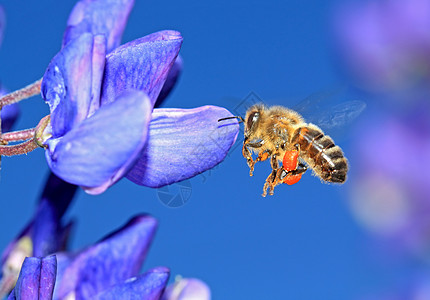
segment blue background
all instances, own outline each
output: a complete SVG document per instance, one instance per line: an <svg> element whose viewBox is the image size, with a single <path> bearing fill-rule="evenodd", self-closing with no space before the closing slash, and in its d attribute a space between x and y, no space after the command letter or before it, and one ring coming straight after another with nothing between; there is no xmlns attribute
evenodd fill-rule
<svg viewBox="0 0 430 300"><path fill-rule="evenodd" d="M407 265L386 263L374 249L374 245L352 216L347 199L348 183L341 187L323 184L308 172L298 185L277 187L274 197L261 198L262 186L270 168L268 163L257 166L254 177L249 177L246 163L238 146L217 168L191 179L192 195L188 202L180 208L168 208L158 199L156 190L135 185L124 179L100 196L90 196L80 190L66 217L78 220L71 247L77 249L89 245L123 224L134 214L145 212L159 219L159 229L143 269L161 265L171 268L173 280L175 275L201 278L210 286L214 299L358 299L399 281ZM338 69L330 37L330 24L334 1L243 1L137 1L123 37L124 42L164 29L178 29L185 38L181 52L184 62L184 69L178 85L164 106L189 108L209 104L232 108L253 90L265 103L291 106L313 93L330 90L347 84ZM0 79L9 90L15 90L40 78L49 62L59 49L67 18L75 1L22 1L1 1L6 11L8 21L0 54ZM0 185L0 250L4 248L31 217L48 171L43 151L39 149L26 156L3 158ZM33 128L40 118L50 112L40 97L34 97L21 104L21 116L15 128ZM338 141L349 158L352 170L357 162L350 155L353 132ZM356 95L346 93L345 99L349 100ZM178 186L172 186L172 192L178 191ZM366 112L360 117L366 119Z"/></svg>

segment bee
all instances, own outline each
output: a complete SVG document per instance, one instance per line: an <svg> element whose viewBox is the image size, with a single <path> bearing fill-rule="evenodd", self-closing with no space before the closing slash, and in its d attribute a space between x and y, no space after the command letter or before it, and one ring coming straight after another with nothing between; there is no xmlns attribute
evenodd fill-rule
<svg viewBox="0 0 430 300"><path fill-rule="evenodd" d="M297 183L308 168L312 169L314 174L325 182L338 183L342 184L346 181L348 169L348 163L341 148L317 126L311 123L306 123L302 116L294 110L281 106L266 107L260 103L249 108L244 119L238 116L220 119L219 121L233 118L237 118L244 123L244 139L242 153L245 158L250 169L250 176L253 176L254 166L258 162L270 159L272 170L265 182L262 196L266 197L269 188L269 195L273 195L275 186L284 183L291 185ZM256 158L251 157L253 153L257 154Z"/></svg>

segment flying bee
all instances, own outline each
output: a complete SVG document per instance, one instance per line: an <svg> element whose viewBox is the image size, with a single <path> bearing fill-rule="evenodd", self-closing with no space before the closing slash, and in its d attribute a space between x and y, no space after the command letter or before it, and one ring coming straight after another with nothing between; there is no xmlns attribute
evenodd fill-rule
<svg viewBox="0 0 430 300"><path fill-rule="evenodd" d="M268 107L258 104L249 108L244 119L238 116L220 119L219 122L226 119L237 118L244 123L244 139L242 153L245 158L250 169L250 176L253 175L254 167L256 163L270 158L272 172L266 179L263 189L263 197L267 196L267 189L269 189L269 194L273 195L274 189L278 184L285 183L290 185L298 182L306 171L308 167L312 169L315 175L327 182L342 183L346 181L348 169L348 163L340 147L336 145L330 137L314 124L306 123L301 115L295 111L281 106ZM252 156L254 151L258 155L254 160Z"/></svg>

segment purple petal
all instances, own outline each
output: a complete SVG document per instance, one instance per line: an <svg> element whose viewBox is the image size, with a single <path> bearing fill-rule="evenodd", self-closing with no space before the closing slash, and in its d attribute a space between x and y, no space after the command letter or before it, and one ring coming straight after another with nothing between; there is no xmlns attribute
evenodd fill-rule
<svg viewBox="0 0 430 300"><path fill-rule="evenodd" d="M166 80L164 84L156 101L155 107L160 107L161 105L170 93L174 87L181 73L183 64L182 58L179 54L169 72Z"/></svg>
<svg viewBox="0 0 430 300"><path fill-rule="evenodd" d="M50 256L45 258L27 257L22 266L18 281L13 292L15 295L15 299L52 299L53 292L56 276L56 270L57 262L55 256Z"/></svg>
<svg viewBox="0 0 430 300"><path fill-rule="evenodd" d="M182 42L182 38L179 32L173 31L161 31L131 42L124 45L116 49L106 57L106 67L103 82L101 103L102 105L113 102L119 94L123 91L131 88L141 90L146 93L151 100L153 106L157 98L169 72L179 52Z"/></svg>
<svg viewBox="0 0 430 300"><path fill-rule="evenodd" d="M205 283L198 279L190 279L184 278L179 280L172 285L169 285L163 295L162 300L189 300L193 299L204 300L211 300L211 293L209 287Z"/></svg>
<svg viewBox="0 0 430 300"><path fill-rule="evenodd" d="M137 275L146 256L147 251L155 233L157 222L153 217L142 215L132 219L123 227L117 231L111 234L103 240L78 254L70 263L67 267L63 267L59 266L57 280L58 284L57 297L61 299L65 297L71 293L75 293L77 299L89 299L99 293L114 285L121 283L127 279ZM60 280L64 278L68 280Z"/></svg>
<svg viewBox="0 0 430 300"><path fill-rule="evenodd" d="M91 100L92 93L91 88L94 83L92 83L93 51L94 37L90 34L84 34L64 47L53 59L50 63L44 76L41 88L42 96L50 106L51 114L52 133L54 138L62 136L69 131L87 117Z"/></svg>
<svg viewBox="0 0 430 300"><path fill-rule="evenodd" d="M92 73L91 100L89 106L88 116L92 115L100 106L101 83L103 77L105 64L106 54L106 41L105 37L101 35L98 35L94 37L92 64Z"/></svg>
<svg viewBox="0 0 430 300"><path fill-rule="evenodd" d="M115 286L95 296L97 297L94 298L100 300L131 299L159 300L161 296L169 278L170 273L168 269L163 267L159 267L150 270L139 276L129 279L123 283Z"/></svg>
<svg viewBox="0 0 430 300"><path fill-rule="evenodd" d="M227 120L219 123L217 119L233 116L227 109L214 106L205 106L193 109L154 109L149 134L148 143L136 164L126 177L137 184L152 187L160 187L187 179L214 167L224 159L237 137L239 126L236 120Z"/></svg>
<svg viewBox="0 0 430 300"><path fill-rule="evenodd" d="M63 45L66 45L70 41L78 37L84 33L88 32L94 35L104 35L107 41L107 51L108 53L120 45L122 34L126 24L129 14L134 4L134 0L82 0L77 3L70 14L67 24L68 26L65 32L63 40Z"/></svg>
<svg viewBox="0 0 430 300"><path fill-rule="evenodd" d="M139 91L128 91L120 95L116 101L97 110L95 114L67 133L63 138L48 140L49 149L45 152L51 170L58 176L69 183L87 187L87 192L95 194L101 193L114 183L121 178L138 157L147 139L148 125L150 121L152 107L148 98L145 94Z"/></svg>

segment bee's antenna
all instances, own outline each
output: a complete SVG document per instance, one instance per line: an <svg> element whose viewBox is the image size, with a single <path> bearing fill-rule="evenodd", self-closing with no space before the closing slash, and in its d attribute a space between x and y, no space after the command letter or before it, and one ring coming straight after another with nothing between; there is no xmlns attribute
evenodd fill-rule
<svg viewBox="0 0 430 300"><path fill-rule="evenodd" d="M228 117L219 119L218 122L225 120L232 119L234 119L235 118L240 120L239 124L240 123L244 122L244 119L240 116L231 116L233 117Z"/></svg>

